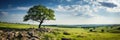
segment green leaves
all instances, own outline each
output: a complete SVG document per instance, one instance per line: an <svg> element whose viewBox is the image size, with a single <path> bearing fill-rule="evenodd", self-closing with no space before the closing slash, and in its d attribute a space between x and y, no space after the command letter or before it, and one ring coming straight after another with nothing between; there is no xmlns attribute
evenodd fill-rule
<svg viewBox="0 0 120 40"><path fill-rule="evenodd" d="M29 15L25 15L23 22L24 21L28 21L29 19Z"/></svg>
<svg viewBox="0 0 120 40"><path fill-rule="evenodd" d="M44 17L45 19L43 20L55 20L54 10L53 12L53 10L46 7L42 5L36 5L38 6L33 6L33 7L29 9L27 13L29 14L25 15L24 20L25 21L32 20L37 21L41 21Z"/></svg>

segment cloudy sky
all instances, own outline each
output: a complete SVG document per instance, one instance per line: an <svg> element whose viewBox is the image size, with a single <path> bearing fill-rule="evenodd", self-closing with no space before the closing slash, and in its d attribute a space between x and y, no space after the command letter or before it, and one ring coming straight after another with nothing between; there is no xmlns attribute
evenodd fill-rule
<svg viewBox="0 0 120 40"><path fill-rule="evenodd" d="M31 20L27 22L23 22L23 18L25 14L26 15L29 8L35 6L33 5L37 5L41 4L44 5L49 8L53 9L55 12L55 14L56 20L52 21L54 20L49 21L45 21L44 24L120 24L120 0L0 0L0 21L8 22L19 23L31 23L38 24L38 22L31 21Z"/></svg>

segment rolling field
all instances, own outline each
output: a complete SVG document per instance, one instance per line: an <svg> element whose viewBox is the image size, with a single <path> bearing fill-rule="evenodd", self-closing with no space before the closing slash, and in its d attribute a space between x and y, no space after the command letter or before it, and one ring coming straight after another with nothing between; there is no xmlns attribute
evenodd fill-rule
<svg viewBox="0 0 120 40"><path fill-rule="evenodd" d="M119 30L120 26L105 27L101 27L91 28L93 27L89 28L66 28L62 27L64 28L60 27L56 26L57 27L48 26L43 27L41 28L46 28L55 29L51 32L46 32L43 34L42 33L37 33L41 36L41 34L43 35L42 36L45 37L39 40L120 40L120 28ZM0 23L0 28L9 28L7 29L11 28L20 29L33 28L37 28L37 25L32 25L22 24L18 24L4 23Z"/></svg>

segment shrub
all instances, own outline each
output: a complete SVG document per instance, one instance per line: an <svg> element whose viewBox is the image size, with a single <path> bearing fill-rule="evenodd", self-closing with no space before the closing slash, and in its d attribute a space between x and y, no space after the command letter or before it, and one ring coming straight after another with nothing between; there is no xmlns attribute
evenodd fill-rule
<svg viewBox="0 0 120 40"><path fill-rule="evenodd" d="M92 32L94 30L91 29L88 31Z"/></svg>
<svg viewBox="0 0 120 40"><path fill-rule="evenodd" d="M71 34L67 32L63 32L64 35L69 35Z"/></svg>
<svg viewBox="0 0 120 40"><path fill-rule="evenodd" d="M88 31L93 32L97 32L95 30L91 29Z"/></svg>
<svg viewBox="0 0 120 40"><path fill-rule="evenodd" d="M104 32L104 29L101 29L101 32Z"/></svg>

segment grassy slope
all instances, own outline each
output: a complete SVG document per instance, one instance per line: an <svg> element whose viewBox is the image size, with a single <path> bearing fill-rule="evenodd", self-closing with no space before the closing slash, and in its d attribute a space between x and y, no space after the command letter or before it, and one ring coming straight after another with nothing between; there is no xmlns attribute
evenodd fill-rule
<svg viewBox="0 0 120 40"><path fill-rule="evenodd" d="M59 38L64 38L62 37L67 38L71 38L73 40L120 40L120 33L116 33L102 32L90 32L86 29L78 28L58 28L58 29L63 30L58 32L60 33L55 36ZM63 32L67 32L71 34L69 35L64 35ZM53 33L53 35L54 35L54 34Z"/></svg>
<svg viewBox="0 0 120 40"><path fill-rule="evenodd" d="M77 28L63 28L55 27L51 27L47 26L46 28L58 29L53 31L55 32L49 33L47 33L42 36L46 37L42 40L46 40L44 39L48 40L46 39L57 40L61 40L61 38L69 38L73 40L120 40L120 33L116 33L102 32L89 32L89 29ZM35 25L30 25L20 24L16 24L4 23L0 23L0 28L4 27L7 28L15 28L19 29L28 28L32 28L30 27L34 28L32 27L37 28L37 26ZM71 35L66 35L62 33L66 32L70 34ZM95 30L97 31L102 28L97 28ZM107 29L103 27L103 28L107 30Z"/></svg>
<svg viewBox="0 0 120 40"><path fill-rule="evenodd" d="M0 23L0 27L5 28L15 28L19 29L32 28L37 28L37 26L36 25L32 25L22 24L17 24L5 23Z"/></svg>

